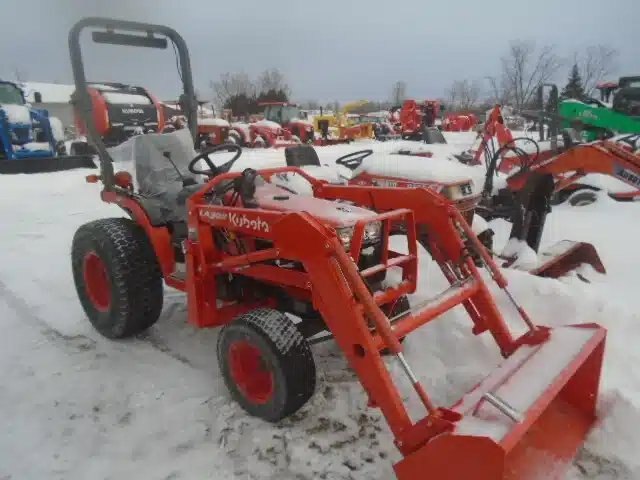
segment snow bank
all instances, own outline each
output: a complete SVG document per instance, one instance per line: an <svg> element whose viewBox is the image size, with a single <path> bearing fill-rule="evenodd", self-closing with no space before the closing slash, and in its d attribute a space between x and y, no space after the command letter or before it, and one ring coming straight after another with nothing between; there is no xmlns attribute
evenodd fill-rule
<svg viewBox="0 0 640 480"><path fill-rule="evenodd" d="M13 124L26 124L30 125L31 123L30 111L28 107L23 105L5 104L1 104L0 107L5 113L9 122Z"/></svg>
<svg viewBox="0 0 640 480"><path fill-rule="evenodd" d="M510 238L502 251L501 256L507 258L515 258L515 262L511 265L515 268L519 268L525 270L529 270L535 268L539 263L538 257L535 251L530 248L526 241L515 238Z"/></svg>

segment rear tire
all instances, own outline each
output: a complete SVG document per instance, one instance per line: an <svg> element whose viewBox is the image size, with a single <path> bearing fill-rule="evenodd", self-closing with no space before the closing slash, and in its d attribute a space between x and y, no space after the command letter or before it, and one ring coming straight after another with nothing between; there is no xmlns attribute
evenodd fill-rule
<svg viewBox="0 0 640 480"><path fill-rule="evenodd" d="M248 413L270 422L276 422L294 413L305 404L314 393L316 381L316 368L309 345L295 325L285 314L273 309L260 308L239 316L231 323L222 329L218 338L217 351L218 360L222 375L232 397Z"/></svg>
<svg viewBox="0 0 640 480"><path fill-rule="evenodd" d="M163 305L163 293L162 274L153 249L143 229L131 220L124 218L108 218L94 221L81 226L74 235L71 254L73 275L77 292L81 303L92 325L105 337L113 339L126 338L137 334L152 326L158 319Z"/></svg>

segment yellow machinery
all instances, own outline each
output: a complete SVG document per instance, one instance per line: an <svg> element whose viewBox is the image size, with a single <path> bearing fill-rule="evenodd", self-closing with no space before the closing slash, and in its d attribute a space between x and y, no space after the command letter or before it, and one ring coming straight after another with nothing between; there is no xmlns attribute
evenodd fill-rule
<svg viewBox="0 0 640 480"><path fill-rule="evenodd" d="M373 127L372 123L362 123L349 118L348 114L352 111L370 102L366 100L358 100L360 101L350 102L343 106L341 111L331 115L318 115L313 117L314 129L319 132L327 131L328 134L339 139L347 139L351 140L359 138L374 138Z"/></svg>

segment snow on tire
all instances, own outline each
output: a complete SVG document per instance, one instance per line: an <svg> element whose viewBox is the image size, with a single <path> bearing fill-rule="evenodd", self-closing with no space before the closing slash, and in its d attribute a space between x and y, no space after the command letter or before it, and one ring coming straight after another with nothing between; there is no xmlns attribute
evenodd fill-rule
<svg viewBox="0 0 640 480"><path fill-rule="evenodd" d="M143 229L128 218L108 218L98 220L82 225L76 232L73 239L71 252L73 276L79 299L92 325L104 336L112 339L129 337L145 330L155 323L159 317L163 302L163 292L162 275L153 249Z"/></svg>
<svg viewBox="0 0 640 480"><path fill-rule="evenodd" d="M568 201L571 206L575 206L579 207L589 205L596 202L598 198L598 196L596 192L589 190L582 190L577 192L576 192L569 196Z"/></svg>
<svg viewBox="0 0 640 480"><path fill-rule="evenodd" d="M259 136L257 137L256 137L253 143L253 147L256 148L268 148L268 144L263 137Z"/></svg>
<svg viewBox="0 0 640 480"><path fill-rule="evenodd" d="M222 329L218 338L217 351L218 360L222 375L233 399L250 414L271 422L276 422L294 413L305 404L314 393L316 381L316 370L312 354L308 344L293 322L285 314L273 309L261 308L241 315Z"/></svg>
<svg viewBox="0 0 640 480"><path fill-rule="evenodd" d="M234 131L230 131L228 135L227 140L228 142L242 146L243 142L241 137L238 133Z"/></svg>

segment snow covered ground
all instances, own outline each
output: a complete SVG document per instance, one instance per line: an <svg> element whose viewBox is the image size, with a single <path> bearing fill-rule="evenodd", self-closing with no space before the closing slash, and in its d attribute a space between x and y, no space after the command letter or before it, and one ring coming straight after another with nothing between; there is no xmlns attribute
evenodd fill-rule
<svg viewBox="0 0 640 480"><path fill-rule="evenodd" d="M98 186L84 183L85 170L47 174L0 177L0 319L3 329L0 344L0 479L285 479L392 479L392 463L399 459L387 426L377 410L367 409L365 395L334 344L326 343L313 347L320 377L314 398L294 416L274 426L247 416L228 396L215 363L216 330L197 330L186 324L186 308L183 294L167 289L162 319L147 333L129 341L113 342L102 338L91 328L78 302L72 281L69 254L72 237L77 226L96 218L121 215L120 209L99 202ZM550 215L542 246L567 238L593 242L609 271L605 277L592 271L584 272L592 283L583 283L575 274L559 280L537 278L516 270L506 272L513 292L538 323L550 325L596 321L609 329L599 409L601 420L588 439L570 473L572 479L640 479L640 374L635 367L640 361L640 315L635 309L637 271L640 203L617 203L602 194L597 203L583 207L558 206ZM451 404L485 376L501 359L490 338L471 336L471 324L463 311L454 310L407 338L405 354L438 404ZM330 164L339 156L363 147L383 153L412 142L365 143L318 148L321 161ZM445 280L422 251L420 289L412 302L442 291ZM283 150L246 151L236 168L284 165ZM474 135L447 134L452 152L470 148ZM506 243L509 227L504 221L492 222L498 248ZM406 382L399 382L413 415L422 413ZM507 317L515 317L502 295L495 293ZM399 366L388 360L397 379L401 379Z"/></svg>

